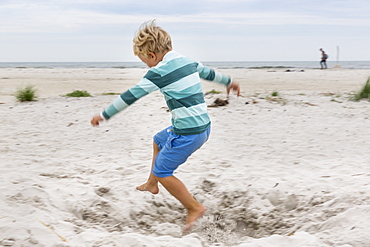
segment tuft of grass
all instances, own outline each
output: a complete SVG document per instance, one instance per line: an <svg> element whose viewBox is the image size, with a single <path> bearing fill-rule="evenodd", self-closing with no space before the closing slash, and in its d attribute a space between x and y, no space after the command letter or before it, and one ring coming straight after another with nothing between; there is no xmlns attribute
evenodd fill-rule
<svg viewBox="0 0 370 247"><path fill-rule="evenodd" d="M31 101L35 101L37 97L36 93L36 89L31 85L29 85L24 88L18 89L14 95L18 101L22 102Z"/></svg>
<svg viewBox="0 0 370 247"><path fill-rule="evenodd" d="M210 91L206 92L206 94L221 94L221 92L219 91L217 91L213 89Z"/></svg>
<svg viewBox="0 0 370 247"><path fill-rule="evenodd" d="M344 102L341 101L333 98L332 97L331 102L342 103Z"/></svg>
<svg viewBox="0 0 370 247"><path fill-rule="evenodd" d="M102 93L102 95L120 95L120 93L109 92L107 93Z"/></svg>
<svg viewBox="0 0 370 247"><path fill-rule="evenodd" d="M360 101L362 99L366 99L370 101L370 76L367 80L367 81L363 87L359 92L354 95L353 100L356 101Z"/></svg>
<svg viewBox="0 0 370 247"><path fill-rule="evenodd" d="M92 95L86 91L84 90L76 90L72 92L65 95L65 96L70 97L91 97Z"/></svg>
<svg viewBox="0 0 370 247"><path fill-rule="evenodd" d="M280 95L278 91L275 91L265 97L264 99L265 99L270 102L273 103L279 103L283 105L287 104L288 101L282 97ZM261 99L263 99L262 97Z"/></svg>
<svg viewBox="0 0 370 247"><path fill-rule="evenodd" d="M279 96L279 93L276 91L275 91L271 93L271 96L275 97Z"/></svg>

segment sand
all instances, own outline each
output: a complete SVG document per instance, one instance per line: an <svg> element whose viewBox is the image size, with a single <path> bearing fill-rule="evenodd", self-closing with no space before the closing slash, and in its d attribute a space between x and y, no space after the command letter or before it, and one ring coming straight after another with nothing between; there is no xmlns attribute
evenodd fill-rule
<svg viewBox="0 0 370 247"><path fill-rule="evenodd" d="M349 99L353 93L359 90L370 74L370 70L308 70L302 71L230 69L222 70L241 84L243 97L230 96L228 106L208 108L212 119L212 132L210 140L178 169L176 174L200 202L208 209L190 234L182 236L181 231L185 217L183 207L161 186L159 195L136 191L135 187L146 181L151 161L152 136L159 130L169 125L170 117L161 94L156 92L145 97L123 112L96 129L89 125L90 118L112 102L118 96L101 93L120 93L136 83L146 71L141 69L0 69L0 107L1 111L0 152L0 246L90 247L105 246L240 246L256 247L327 246L357 247L370 245L370 211L370 103L366 101L354 102ZM13 95L17 88L34 84L39 96L38 101L25 103L16 102ZM204 92L214 89L222 94L207 94L206 99L209 105L217 98L227 98L221 86L204 82ZM88 90L94 97L82 98L69 98L62 96L74 90ZM278 96L272 97L271 92L278 92Z"/></svg>

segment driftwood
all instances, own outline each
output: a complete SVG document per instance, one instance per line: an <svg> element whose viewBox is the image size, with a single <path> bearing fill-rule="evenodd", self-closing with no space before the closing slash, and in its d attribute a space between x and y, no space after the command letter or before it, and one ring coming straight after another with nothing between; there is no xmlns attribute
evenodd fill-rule
<svg viewBox="0 0 370 247"><path fill-rule="evenodd" d="M207 106L210 107L214 107L225 106L229 103L228 100L223 100L219 98L217 98L214 102L213 104Z"/></svg>

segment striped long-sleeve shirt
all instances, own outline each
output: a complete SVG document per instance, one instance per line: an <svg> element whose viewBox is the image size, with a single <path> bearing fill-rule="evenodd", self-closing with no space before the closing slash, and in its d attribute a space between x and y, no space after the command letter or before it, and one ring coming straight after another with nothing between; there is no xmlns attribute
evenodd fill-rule
<svg viewBox="0 0 370 247"><path fill-rule="evenodd" d="M159 90L163 94L172 115L172 124L174 133L180 135L188 135L201 133L209 127L210 123L210 119L207 111L207 107L202 90L200 78L222 84L228 86L231 82L231 78L199 63L193 61L173 51L169 51L164 57L162 61L150 69L137 85L134 86L122 94L109 106L102 112L102 116L106 119L110 118L114 115L128 107L142 97L154 91Z"/></svg>

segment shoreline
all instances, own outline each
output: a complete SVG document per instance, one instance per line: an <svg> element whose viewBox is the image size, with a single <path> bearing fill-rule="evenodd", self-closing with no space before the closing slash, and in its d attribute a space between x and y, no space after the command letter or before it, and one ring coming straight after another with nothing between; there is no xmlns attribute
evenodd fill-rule
<svg viewBox="0 0 370 247"><path fill-rule="evenodd" d="M47 68L51 69L66 68L66 69L73 68L107 68L120 69L141 68L145 69L146 65L139 61L133 61L129 62L121 61L115 62L0 62L0 68ZM200 61L206 65L218 69L289 69L319 69L320 67L319 61ZM370 61L363 61L339 61L341 62L331 61L328 62L329 68L340 67L346 69L370 69Z"/></svg>

